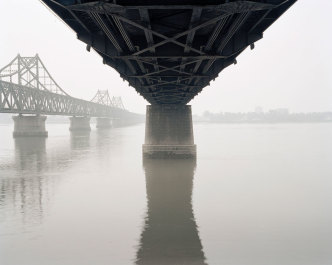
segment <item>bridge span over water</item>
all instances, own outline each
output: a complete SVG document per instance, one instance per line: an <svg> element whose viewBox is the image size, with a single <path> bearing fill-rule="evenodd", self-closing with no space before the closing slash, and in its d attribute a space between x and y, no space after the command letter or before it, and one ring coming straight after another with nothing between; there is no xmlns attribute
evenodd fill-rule
<svg viewBox="0 0 332 265"><path fill-rule="evenodd" d="M108 91L104 91L98 90L92 101L88 101L72 97L65 92L57 83L50 74L37 54L33 57L24 57L17 55L11 62L0 70L0 113L17 113L21 115L13 117L15 124L14 136L21 136L32 135L46 136L45 123L46 117L40 115L51 115L72 116L70 130L90 130L90 117L97 117L97 127L110 127L111 125L118 126L121 124L129 124L137 122L141 116L130 112L125 109L120 97L110 97ZM23 115L31 114L35 116L23 116Z"/></svg>
<svg viewBox="0 0 332 265"><path fill-rule="evenodd" d="M110 0L106 1L86 0L42 0L46 5L77 33L77 38L87 44L87 50L94 49L103 59L103 63L115 68L121 76L145 98L151 105L147 107L147 117L145 145L143 145L143 153L150 156L168 155L191 156L196 155L196 147L194 143L191 116L191 108L186 104L214 79L218 77L219 73L228 66L236 63L236 57L249 46L253 49L254 43L263 37L263 32L277 20L296 0L140 0L133 1L125 0Z"/></svg>

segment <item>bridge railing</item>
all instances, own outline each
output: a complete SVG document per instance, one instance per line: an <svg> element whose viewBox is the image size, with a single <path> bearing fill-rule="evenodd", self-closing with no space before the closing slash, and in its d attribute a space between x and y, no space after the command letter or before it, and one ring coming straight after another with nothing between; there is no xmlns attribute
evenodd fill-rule
<svg viewBox="0 0 332 265"><path fill-rule="evenodd" d="M5 113L37 114L52 115L84 116L97 117L106 117L119 118L129 113L128 111L104 105L71 97L67 95L63 95L47 91L20 85L0 80L0 112Z"/></svg>

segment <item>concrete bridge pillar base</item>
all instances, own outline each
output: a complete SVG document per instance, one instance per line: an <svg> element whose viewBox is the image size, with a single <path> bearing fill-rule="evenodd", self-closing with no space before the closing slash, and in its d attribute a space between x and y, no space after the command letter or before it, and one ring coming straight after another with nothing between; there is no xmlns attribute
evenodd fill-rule
<svg viewBox="0 0 332 265"><path fill-rule="evenodd" d="M70 117L70 126L69 130L72 131L91 131L90 122L90 118L88 117Z"/></svg>
<svg viewBox="0 0 332 265"><path fill-rule="evenodd" d="M96 121L97 121L96 128L101 129L108 129L112 127L111 119L109 118L97 118Z"/></svg>
<svg viewBox="0 0 332 265"><path fill-rule="evenodd" d="M12 117L14 121L14 128L13 137L24 137L28 136L28 137L32 136L41 137L47 137L48 133L45 128L45 122L47 117L38 115L34 116L29 116L17 115L19 116L14 116Z"/></svg>
<svg viewBox="0 0 332 265"><path fill-rule="evenodd" d="M143 156L153 158L188 158L196 156L196 146L194 142L192 119L191 106L189 105L147 105L146 118L145 143L143 146Z"/></svg>

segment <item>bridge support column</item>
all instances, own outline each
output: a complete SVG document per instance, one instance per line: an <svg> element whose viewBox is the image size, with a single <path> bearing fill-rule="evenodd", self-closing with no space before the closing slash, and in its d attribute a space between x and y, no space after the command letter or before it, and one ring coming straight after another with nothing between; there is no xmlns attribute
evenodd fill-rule
<svg viewBox="0 0 332 265"><path fill-rule="evenodd" d="M97 121L96 128L101 129L108 129L112 127L111 119L109 118L97 118L96 121Z"/></svg>
<svg viewBox="0 0 332 265"><path fill-rule="evenodd" d="M91 131L90 122L90 118L88 117L70 117L70 126L69 130L72 131Z"/></svg>
<svg viewBox="0 0 332 265"><path fill-rule="evenodd" d="M143 157L160 158L166 157L179 158L196 157L196 146L194 142L192 119L191 106L189 105L147 105L146 118L145 141L143 148Z"/></svg>
<svg viewBox="0 0 332 265"><path fill-rule="evenodd" d="M48 136L48 133L45 128L45 122L47 117L38 115L34 116L29 116L17 115L19 116L14 116L12 117L14 121L14 128L13 137L29 136L46 137Z"/></svg>

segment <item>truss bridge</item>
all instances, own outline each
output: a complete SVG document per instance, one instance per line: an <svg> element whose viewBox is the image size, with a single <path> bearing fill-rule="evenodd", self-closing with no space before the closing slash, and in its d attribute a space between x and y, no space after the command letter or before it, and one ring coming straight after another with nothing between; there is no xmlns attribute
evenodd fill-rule
<svg viewBox="0 0 332 265"><path fill-rule="evenodd" d="M34 122L42 120L42 118L30 116L24 119L23 114L42 115L56 115L73 116L72 120L74 125L75 120L85 121L85 127L90 129L89 121L91 117L100 118L99 122L110 124L106 119L112 119L113 121L132 122L137 115L126 110L120 97L115 97L111 98L108 91L102 91L98 90L94 98L90 101L88 101L72 97L61 88L51 75L37 54L33 57L23 57L18 55L7 65L0 70L0 113L16 113L20 114L19 118L14 118L15 122L29 119L30 123L28 122L24 127L30 126Z"/></svg>
<svg viewBox="0 0 332 265"><path fill-rule="evenodd" d="M102 117L109 117L120 118L121 115L127 112L123 106L121 98L110 98L109 94L104 92L105 97L102 102L94 99L100 95L100 91L98 91L95 97L92 101L87 101L72 97L65 92L57 83L50 74L37 54L33 57L24 57L17 55L11 62L0 70L0 112L5 113L35 114L77 116Z"/></svg>
<svg viewBox="0 0 332 265"><path fill-rule="evenodd" d="M185 153L192 154L196 151L193 141L191 118L191 108L187 104L217 77L224 68L237 63L236 58L249 46L253 49L257 41L263 38L263 33L289 8L294 4L297 0L138 0L134 1L122 0L41 0L71 28L76 32L78 39L86 43L88 52L93 48L103 59L103 63L112 67L140 94L152 105L147 107L146 143L143 152L148 154L153 153ZM161 135L161 131L168 132Z"/></svg>

